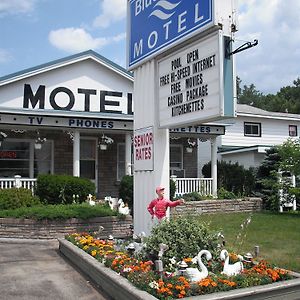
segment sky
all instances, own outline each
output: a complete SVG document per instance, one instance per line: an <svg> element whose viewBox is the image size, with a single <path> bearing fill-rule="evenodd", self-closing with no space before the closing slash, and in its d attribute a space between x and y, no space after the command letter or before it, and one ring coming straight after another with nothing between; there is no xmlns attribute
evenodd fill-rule
<svg viewBox="0 0 300 300"><path fill-rule="evenodd" d="M126 6L127 0L0 0L0 77L87 50L92 49L105 57L126 68ZM271 93L275 94L284 86L293 85L293 81L300 76L300 0L238 0L238 31L235 35L234 49L246 42L253 42L255 38L260 42L256 47L246 50L235 55L237 74L242 81L242 85L249 85L253 83L259 91L265 94Z"/></svg>

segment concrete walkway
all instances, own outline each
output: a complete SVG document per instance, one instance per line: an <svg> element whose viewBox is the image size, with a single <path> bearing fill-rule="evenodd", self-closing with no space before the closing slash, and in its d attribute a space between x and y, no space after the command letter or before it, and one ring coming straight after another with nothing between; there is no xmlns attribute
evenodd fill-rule
<svg viewBox="0 0 300 300"><path fill-rule="evenodd" d="M50 241L36 240L6 239L0 239L0 298L4 300L32 300L36 299L43 300L53 299L57 300L61 299L66 300L76 299L87 300L109 300L109 297L104 295L98 288L94 286L65 259L58 253L58 243L55 239Z"/></svg>

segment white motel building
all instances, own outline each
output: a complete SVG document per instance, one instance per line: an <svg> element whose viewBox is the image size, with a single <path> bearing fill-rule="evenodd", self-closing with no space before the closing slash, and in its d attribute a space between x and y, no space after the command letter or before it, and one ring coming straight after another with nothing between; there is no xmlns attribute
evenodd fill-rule
<svg viewBox="0 0 300 300"><path fill-rule="evenodd" d="M134 173L132 140L134 119L133 84L133 75L124 69L93 51L90 50L5 76L0 79L0 179L9 178L19 175L23 178L35 178L40 174L66 174L88 178L95 183L98 197L112 196L117 198L120 181L125 174L130 174ZM186 146L195 144L190 139L214 139L219 135L224 134L225 130L223 126L210 126L201 125L175 129L170 132L170 175L174 174L180 177L196 178L199 173L197 169L197 151L186 150Z"/></svg>

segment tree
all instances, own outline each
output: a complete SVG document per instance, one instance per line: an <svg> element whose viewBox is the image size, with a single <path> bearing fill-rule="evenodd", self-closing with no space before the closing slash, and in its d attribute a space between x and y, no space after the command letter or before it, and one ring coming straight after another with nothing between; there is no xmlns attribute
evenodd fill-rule
<svg viewBox="0 0 300 300"><path fill-rule="evenodd" d="M240 87L241 81L238 77L238 87L237 91L238 91L237 95L238 99L237 100L239 104L245 104L252 105L256 107L260 107L262 101L264 97L264 95L256 89L255 85L253 84L248 85L250 86L244 85L242 89Z"/></svg>
<svg viewBox="0 0 300 300"><path fill-rule="evenodd" d="M300 139L293 139L289 138L288 140L278 147L278 152L281 158L280 167L283 170L288 171L294 175L296 176L300 175Z"/></svg>
<svg viewBox="0 0 300 300"><path fill-rule="evenodd" d="M277 147L273 147L266 151L266 155L264 160L262 162L257 171L256 180L256 189L259 195L263 200L264 208L269 210L278 211L279 209L279 189L278 170L280 165L281 159Z"/></svg>
<svg viewBox="0 0 300 300"><path fill-rule="evenodd" d="M293 81L293 86L289 86L283 87L275 94L271 94L265 95L256 89L255 84L250 84L249 86L245 85L241 88L242 80L238 77L236 78L237 88L237 102L241 104L246 104L269 111L280 112L292 113L296 114L300 114L300 77Z"/></svg>

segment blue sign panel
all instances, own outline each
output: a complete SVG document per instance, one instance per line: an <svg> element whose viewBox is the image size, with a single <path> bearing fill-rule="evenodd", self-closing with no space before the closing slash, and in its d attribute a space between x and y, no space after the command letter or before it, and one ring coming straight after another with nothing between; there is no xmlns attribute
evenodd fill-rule
<svg viewBox="0 0 300 300"><path fill-rule="evenodd" d="M184 37L189 36L197 30L204 29L213 24L212 0L131 0L129 4L130 5L129 46L129 68L152 55L159 52L164 48L176 42Z"/></svg>

